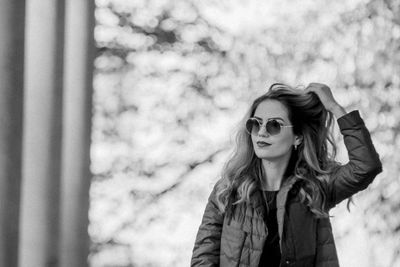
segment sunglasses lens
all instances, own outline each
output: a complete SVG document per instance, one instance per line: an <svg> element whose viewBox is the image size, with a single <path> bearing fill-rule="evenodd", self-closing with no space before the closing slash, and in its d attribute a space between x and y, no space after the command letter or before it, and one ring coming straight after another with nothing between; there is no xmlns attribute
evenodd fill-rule
<svg viewBox="0 0 400 267"><path fill-rule="evenodd" d="M278 121L274 120L271 120L267 122L266 127L268 133L272 135L275 135L280 133L281 127Z"/></svg>
<svg viewBox="0 0 400 267"><path fill-rule="evenodd" d="M246 129L249 134L258 134L260 126L257 120L250 118L252 119L249 119L246 123Z"/></svg>

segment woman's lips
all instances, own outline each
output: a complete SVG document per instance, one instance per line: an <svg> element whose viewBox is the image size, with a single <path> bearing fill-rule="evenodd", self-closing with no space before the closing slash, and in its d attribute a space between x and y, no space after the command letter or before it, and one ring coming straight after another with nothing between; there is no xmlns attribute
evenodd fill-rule
<svg viewBox="0 0 400 267"><path fill-rule="evenodd" d="M259 147L266 147L272 145L270 144L262 141L258 141L257 144Z"/></svg>

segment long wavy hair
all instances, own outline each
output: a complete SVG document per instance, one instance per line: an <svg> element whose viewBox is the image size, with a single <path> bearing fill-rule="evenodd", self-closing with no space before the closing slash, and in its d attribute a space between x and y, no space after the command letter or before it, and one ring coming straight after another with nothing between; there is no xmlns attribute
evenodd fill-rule
<svg viewBox="0 0 400 267"><path fill-rule="evenodd" d="M328 217L328 209L326 201L326 193L321 185L326 182L334 168L340 164L334 160L337 150L332 134L333 120L333 113L325 109L316 92L306 93L302 90L280 83L276 83L271 85L268 91L254 100L248 111L240 123L236 135L236 146L230 158L223 167L221 178L218 182L216 188L217 203L220 210L230 217L236 205L250 203L252 193L260 189L261 180L263 173L261 159L255 155L251 137L245 129L245 123L247 119L253 116L258 105L266 100L276 100L283 104L288 110L288 117L292 125L294 134L303 137L301 143L296 150L292 149L290 160L283 179L289 177L288 173L302 180L297 184L300 201L306 205L317 218ZM331 144L331 151L328 151L328 144Z"/></svg>

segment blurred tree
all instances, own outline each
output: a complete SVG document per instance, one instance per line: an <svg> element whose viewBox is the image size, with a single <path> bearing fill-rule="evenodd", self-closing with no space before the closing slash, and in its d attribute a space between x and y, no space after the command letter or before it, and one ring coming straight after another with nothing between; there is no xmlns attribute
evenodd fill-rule
<svg viewBox="0 0 400 267"><path fill-rule="evenodd" d="M280 81L295 85L305 85L313 80L328 83L341 103L349 109L361 109L374 141L384 163L384 172L368 191L358 194L355 201L366 217L365 226L379 240L391 245L389 266L396 266L400 260L398 239L400 228L400 217L392 215L399 211L399 158L395 152L400 140L398 116L400 112L399 71L399 1L305 1L296 6L290 1L268 1L268 3L231 1L132 1L98 0L96 14L97 24L95 33L99 53L95 62L95 85L92 152L94 176L91 193L91 234L93 242L91 261L93 266L170 266L187 265L193 241L211 185L218 177L221 167L231 148L229 137L234 126L244 113L250 100L263 92L270 83ZM158 258L152 257L155 249ZM120 255L111 258L105 255Z"/></svg>

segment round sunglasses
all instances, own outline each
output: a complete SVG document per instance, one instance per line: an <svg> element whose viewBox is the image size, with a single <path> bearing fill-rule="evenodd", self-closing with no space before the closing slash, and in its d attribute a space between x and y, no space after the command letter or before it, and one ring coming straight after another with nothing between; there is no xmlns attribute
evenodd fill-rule
<svg viewBox="0 0 400 267"><path fill-rule="evenodd" d="M266 132L267 132L271 135L276 135L280 133L282 127L293 127L293 125L284 125L280 122L275 119L271 119L266 122L264 128L265 126ZM258 135L259 131L263 126L263 122L258 119L254 118L249 118L246 122L246 131L251 135Z"/></svg>

